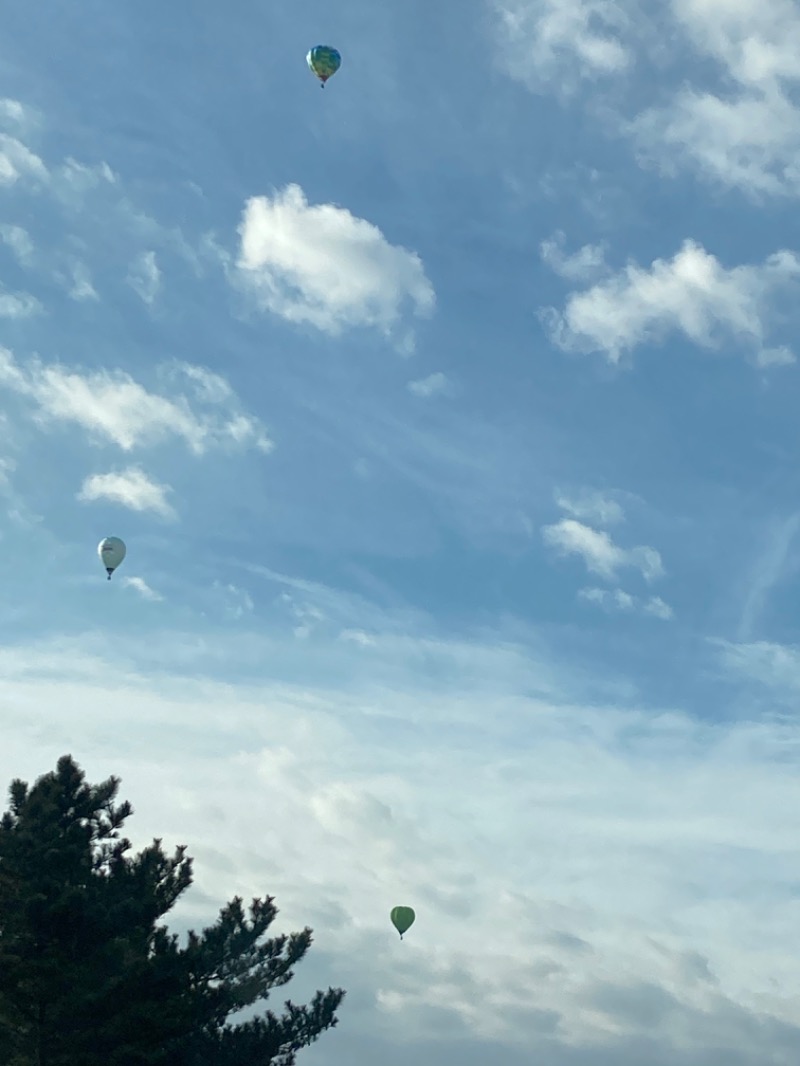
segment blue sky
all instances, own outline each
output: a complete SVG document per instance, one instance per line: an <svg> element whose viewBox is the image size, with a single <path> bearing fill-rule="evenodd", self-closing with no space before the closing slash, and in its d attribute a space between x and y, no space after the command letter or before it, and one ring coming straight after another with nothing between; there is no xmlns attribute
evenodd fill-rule
<svg viewBox="0 0 800 1066"><path fill-rule="evenodd" d="M317 942L291 988L294 1000L329 981L349 989L338 1029L304 1054L305 1064L539 1062L547 1066L758 1066L798 1061L797 885L798 529L797 439L800 263L795 221L800 184L800 14L788 0L669 0L653 12L630 0L465 0L458 6L418 2L257 4L121 5L9 2L0 47L0 456L3 570L0 776L35 778L69 750L95 781L117 773L135 809L131 837L187 844L198 874L175 922L205 924L231 895L275 894L281 930L312 924ZM307 48L323 41L341 49L344 65L322 93L304 64ZM99 539L123 536L129 555L109 585L95 553ZM387 919L396 903L414 905L418 921L401 945Z"/></svg>

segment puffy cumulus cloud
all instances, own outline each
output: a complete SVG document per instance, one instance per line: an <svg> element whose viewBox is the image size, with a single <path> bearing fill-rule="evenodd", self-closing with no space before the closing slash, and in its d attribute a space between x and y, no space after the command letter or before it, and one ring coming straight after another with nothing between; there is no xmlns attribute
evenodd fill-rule
<svg viewBox="0 0 800 1066"><path fill-rule="evenodd" d="M260 420L241 411L234 393L222 378L204 369L180 364L169 364L162 372L174 385L179 379L185 390L168 397L150 391L123 371L86 371L43 362L35 358L20 365L8 350L0 349L0 389L7 389L28 400L34 408L36 420L42 425L71 424L80 426L94 438L112 443L127 452L174 438L181 440L198 457L215 448L254 448L266 454L272 445Z"/></svg>
<svg viewBox="0 0 800 1066"><path fill-rule="evenodd" d="M236 630L235 639L160 631L109 645L107 635L0 649L0 701L7 708L0 777L30 779L53 768L59 755L73 750L93 783L116 773L136 812L125 829L137 849L158 835L167 847L184 842L195 860L195 886L168 917L175 931L208 924L229 897L273 894L280 909L276 933L312 925L316 944L297 976L305 989L337 984L349 990L341 1031L321 1040L316 1062L475 1063L491 1041L493 1061L571 1066L651 1063L660 1066L786 1066L797 1061L796 999L800 985L790 932L796 927L796 885L800 875L795 814L800 798L793 722L741 720L702 722L654 707L598 706L574 688L575 674L549 654L539 663L528 646L427 641L410 660L413 636L396 641L381 632L369 654L338 639L329 650L339 666L338 680L317 674L288 633L283 641L266 636ZM402 946L389 924L388 910L399 901L415 905L418 920ZM556 692L540 698L541 671L558 666ZM214 679L213 661L231 667L236 683ZM480 663L480 687L462 667L469 661ZM287 679L287 664L294 656L298 677ZM115 729L108 729L108 706L115 707Z"/></svg>
<svg viewBox="0 0 800 1066"><path fill-rule="evenodd" d="M491 5L494 11L504 64L512 76L534 89L556 86L559 91L572 88L582 79L594 80L625 71L633 60L633 53L625 39L630 22L627 5L613 0L493 0Z"/></svg>
<svg viewBox="0 0 800 1066"><path fill-rule="evenodd" d="M404 305L409 302L416 315L430 315L435 303L434 291L418 255L403 248L391 245L376 226L333 204L309 205L300 186L290 185L273 196L253 197L247 202L239 229L241 240L236 275L253 292L264 308L294 323L307 323L335 335L347 327L372 326L389 334L399 323Z"/></svg>
<svg viewBox="0 0 800 1066"><path fill-rule="evenodd" d="M697 345L714 349L722 339L749 346L758 365L792 362L795 356L784 346L770 347L765 345L770 307L782 292L797 287L800 259L790 251L778 251L759 266L745 265L727 269L695 241L687 240L672 260L656 259L648 270L632 262L613 277L568 298L563 314L549 308L541 314L553 341L563 349L584 352L603 352L611 362L618 363L623 353L644 343L661 341L670 331L679 331Z"/></svg>
<svg viewBox="0 0 800 1066"><path fill-rule="evenodd" d="M499 27L504 64L509 74L532 89L559 93L591 80L594 93L613 77L626 73L639 58L647 61L649 78L654 70L664 73L658 84L660 102L629 119L619 116L620 128L632 137L641 161L671 176L686 168L718 186L739 189L755 197L800 194L800 11L794 0L668 0L658 9L656 22L636 0L489 0ZM680 61L680 84L670 80L669 59Z"/></svg>
<svg viewBox="0 0 800 1066"><path fill-rule="evenodd" d="M415 380L408 383L408 390L414 395L423 399L428 399L438 395L445 394L449 388L449 381L445 374L441 372L436 372L424 378Z"/></svg>
<svg viewBox="0 0 800 1066"><path fill-rule="evenodd" d="M540 251L542 259L556 274L570 281L590 281L607 272L605 257L605 248L601 245L586 244L573 254L565 253L565 235L560 230L553 237L541 242Z"/></svg>
<svg viewBox="0 0 800 1066"><path fill-rule="evenodd" d="M145 600L151 602L162 602L164 597L150 586L143 578L136 576L125 577L120 580L123 586L134 590Z"/></svg>
<svg viewBox="0 0 800 1066"><path fill-rule="evenodd" d="M627 613L639 613L666 621L672 619L674 615L672 608L660 597L639 598L620 588L610 590L597 587L589 587L579 590L578 597L587 602L601 607L606 610Z"/></svg>
<svg viewBox="0 0 800 1066"><path fill-rule="evenodd" d="M719 92L689 87L680 89L668 105L646 110L629 127L645 156L656 160L668 174L683 166L688 166L716 183L758 195L800 194L800 107L797 102L797 89L800 82L800 12L793 0L671 0L675 20L698 53L716 64L721 76Z"/></svg>
<svg viewBox="0 0 800 1066"><path fill-rule="evenodd" d="M654 164L667 176L673 176L686 166L694 169L702 176L720 185L737 188L755 196L800 192L800 110L782 95L744 95L731 99L689 89L679 92L668 107L646 110L627 126L637 143L641 160L647 164Z"/></svg>
<svg viewBox="0 0 800 1066"><path fill-rule="evenodd" d="M160 290L161 284L161 272L158 266L155 251L144 251L132 262L126 281L147 306L152 306Z"/></svg>
<svg viewBox="0 0 800 1066"><path fill-rule="evenodd" d="M622 506L614 499L610 495L590 490L584 490L576 494L556 493L556 502L559 507L576 519L583 520L601 525L609 525L621 523L626 519Z"/></svg>
<svg viewBox="0 0 800 1066"><path fill-rule="evenodd" d="M170 487L154 481L140 467L130 467L122 471L91 475L86 478L77 498L84 502L95 502L99 500L107 500L118 503L134 511L141 512L149 511L168 519L177 518L176 512L168 500L168 495L172 491Z"/></svg>
<svg viewBox="0 0 800 1066"><path fill-rule="evenodd" d="M587 570L609 580L614 579L621 568L637 569L648 582L663 576L664 570L660 553L654 548L642 545L625 549L616 544L607 532L597 530L573 519L564 519L557 523L544 527L542 531L544 542L561 556L576 555L583 559Z"/></svg>

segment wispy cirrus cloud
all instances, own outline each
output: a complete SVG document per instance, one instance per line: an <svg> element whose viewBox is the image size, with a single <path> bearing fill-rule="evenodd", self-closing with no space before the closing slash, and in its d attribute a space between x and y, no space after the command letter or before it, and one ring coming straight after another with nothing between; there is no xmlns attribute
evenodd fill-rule
<svg viewBox="0 0 800 1066"><path fill-rule="evenodd" d="M24 292L9 292L0 290L0 318L15 319L26 319L43 312L43 307L39 300L31 294Z"/></svg>
<svg viewBox="0 0 800 1066"><path fill-rule="evenodd" d="M447 376L441 372L436 372L423 378L410 381L407 387L412 394L423 399L429 399L438 395L447 394L449 387L449 382Z"/></svg>
<svg viewBox="0 0 800 1066"><path fill-rule="evenodd" d="M572 519L563 519L557 523L544 527L541 533L545 544L562 556L576 555L582 559L589 571L610 580L614 579L621 569L630 568L638 570L647 581L651 581L663 575L664 571L660 553L653 547L640 545L629 548L623 548L616 544L607 532L598 530Z"/></svg>
<svg viewBox="0 0 800 1066"><path fill-rule="evenodd" d="M59 363L47 364L35 358L25 363L18 363L10 351L0 348L0 389L7 389L30 402L35 420L45 426L69 424L80 426L94 439L112 443L127 452L139 447L150 446L172 438L181 439L193 454L200 456L215 448L254 449L268 454L273 445L259 419L242 411L233 391L219 375L184 364L168 364L164 372L171 380L182 379L183 389L167 396L149 390L124 371L71 369ZM216 395L209 396L210 382L217 389Z"/></svg>
<svg viewBox="0 0 800 1066"><path fill-rule="evenodd" d="M279 642L238 629L234 640L215 632L213 657L197 634L157 633L107 649L106 633L0 650L0 693L13 716L0 759L3 778L44 771L79 741L87 769L110 760L137 812L129 827L136 848L156 834L187 842L196 862L198 893L182 905L176 921L195 921L234 892L257 894L267 882L281 908L282 929L307 921L323 942L308 966L331 965L347 989L372 988L360 1026L417 1062L442 1062L460 1041L503 1047L504 1061L526 1063L533 1048L554 1065L613 1054L614 1063L639 1063L642 1046L657 1066L695 1066L715 1060L749 1066L769 1056L783 1066L797 1042L791 994L798 983L785 949L797 874L794 819L800 785L786 752L795 730L777 721L702 723L676 712L591 706L566 694L533 698L542 668L526 647L381 640L364 662L363 649L338 640L330 650L347 681L311 680L291 634ZM387 912L398 899L416 906L418 918L408 941L415 951L401 968ZM234 686L214 678L214 662L246 663L258 663L257 681ZM272 828L269 854L251 844L267 819ZM463 950L465 922L487 949ZM139 664L159 655L168 667L152 675ZM288 682L285 667L293 654L304 677ZM482 689L472 691L468 662L479 663ZM116 707L120 729L108 734L108 705ZM475 1006L478 988L493 1002L492 1012ZM61 696L57 708L47 696L56 678ZM391 744L375 732L379 724L391 731ZM159 759L153 764L153 733L159 736ZM498 713L484 712L488 692ZM759 948L741 956L742 940ZM338 1061L353 1059L349 1043ZM453 728L466 742L452 744ZM265 658L274 665L263 681Z"/></svg>
<svg viewBox="0 0 800 1066"><path fill-rule="evenodd" d="M130 286L147 306L152 306L158 295L161 285L161 272L158 265L155 251L151 250L141 253L132 263L126 280Z"/></svg>
<svg viewBox="0 0 800 1066"><path fill-rule="evenodd" d="M583 490L576 493L557 492L555 496L556 504L574 518L601 525L609 525L621 523L625 520L625 513L620 503L609 494L591 490Z"/></svg>
<svg viewBox="0 0 800 1066"><path fill-rule="evenodd" d="M0 240L10 250L21 267L29 272L37 270L45 275L49 274L66 290L71 298L77 301L95 300L99 298L92 282L90 271L84 262L68 252L55 253L49 249L41 250L37 248L28 230L16 224L0 225ZM27 297L28 301L33 301L34 297ZM38 305L35 310L42 310Z"/></svg>
<svg viewBox="0 0 800 1066"><path fill-rule="evenodd" d="M570 281L590 281L605 273L607 269L605 258L605 246L597 244L586 244L573 253L566 253L565 248L565 234L560 231L540 244L541 259L558 275Z"/></svg>
<svg viewBox="0 0 800 1066"><path fill-rule="evenodd" d="M239 229L240 243L236 277L250 290L263 308L294 323L307 323L334 335L349 327L374 327L388 334L399 324L404 307L408 304L415 315L430 315L435 305L435 294L418 254L390 244L375 225L334 204L309 205L300 186L290 185L271 196L252 197L246 204Z"/></svg>
<svg viewBox="0 0 800 1066"><path fill-rule="evenodd" d="M0 239L13 253L22 266L30 266L34 258L35 248L29 233L24 227L14 224L3 224L0 228Z"/></svg>
<svg viewBox="0 0 800 1066"><path fill-rule="evenodd" d="M549 88L559 92L573 90L580 81L601 79L625 71L634 60L633 50L625 38L629 15L626 5L608 0L493 0L491 6L495 14L498 38L504 64L509 73L533 89Z"/></svg>
<svg viewBox="0 0 800 1066"><path fill-rule="evenodd" d="M139 467L129 467L125 470L92 475L86 478L77 498L84 502L95 502L99 500L106 500L118 503L136 512L152 512L166 519L174 520L177 516L175 509L169 502L168 497L172 490L169 486L158 483L152 479Z"/></svg>
<svg viewBox="0 0 800 1066"><path fill-rule="evenodd" d="M577 596L586 602L599 606L608 611L643 614L666 621L674 617L673 609L660 597L641 598L633 595L620 588L608 589L593 586L580 589Z"/></svg>
<svg viewBox="0 0 800 1066"><path fill-rule="evenodd" d="M138 576L124 576L120 580L124 587L130 588L137 592L143 599L149 602L163 602L164 598L160 593L155 590L142 578Z"/></svg>
<svg viewBox="0 0 800 1066"><path fill-rule="evenodd" d="M41 158L33 152L19 139L6 133L0 133L0 185L10 186L25 180L40 184L46 182L49 176L47 168Z"/></svg>
<svg viewBox="0 0 800 1066"><path fill-rule="evenodd" d="M762 264L728 268L696 242L687 240L671 260L656 259L648 269L631 262L614 276L568 298L563 313L549 307L542 316L553 342L566 351L601 352L613 363L618 363L625 353L645 343L659 343L671 332L680 332L699 347L716 348L723 339L747 348L757 364L764 366L794 362L795 356L786 345L768 346L769 310L782 293L796 291L800 280L800 258L793 252L785 250L773 254Z"/></svg>

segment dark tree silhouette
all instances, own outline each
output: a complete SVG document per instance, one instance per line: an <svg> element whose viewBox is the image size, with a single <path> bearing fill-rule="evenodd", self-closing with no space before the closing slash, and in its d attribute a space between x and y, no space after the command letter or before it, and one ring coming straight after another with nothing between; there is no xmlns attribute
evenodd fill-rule
<svg viewBox="0 0 800 1066"><path fill-rule="evenodd" d="M10 1066L293 1066L296 1053L337 1023L336 1011L346 994L340 988L317 993L305 1007L287 1001L280 1017L268 1010L237 1024L230 1017L267 999L270 989L287 984L312 942L311 930L263 939L277 912L272 897L254 898L247 914L239 896L222 908L218 921L198 935L191 930L184 945L159 922L192 882L192 862L183 845L167 858L158 839L137 855L128 855L132 844L118 832L133 811L129 803L114 804L120 783L116 777L92 787L70 755L60 758L56 771L40 777L32 788L18 779L10 786L10 808L0 821L0 1065Z"/></svg>

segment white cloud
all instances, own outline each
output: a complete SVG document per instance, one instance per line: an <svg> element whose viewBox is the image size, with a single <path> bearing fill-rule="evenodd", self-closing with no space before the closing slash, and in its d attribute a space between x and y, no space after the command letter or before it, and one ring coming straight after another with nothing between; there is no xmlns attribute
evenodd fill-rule
<svg viewBox="0 0 800 1066"><path fill-rule="evenodd" d="M94 165L81 163L68 156L55 173L56 179L56 191L63 194L74 193L82 195L91 192L101 186L114 185L118 184L118 177L107 163L103 162Z"/></svg>
<svg viewBox="0 0 800 1066"><path fill-rule="evenodd" d="M423 399L427 399L447 392L449 383L446 375L440 372L435 372L427 377L409 382L407 388L415 395Z"/></svg>
<svg viewBox="0 0 800 1066"><path fill-rule="evenodd" d="M624 6L611 0L493 0L492 6L498 19L500 43L507 68L513 77L535 89L554 83L557 91L573 88L580 79L594 79L621 73L633 60L631 49L621 39L630 22Z"/></svg>
<svg viewBox="0 0 800 1066"><path fill-rule="evenodd" d="M136 576L131 577L123 577L120 582L125 586L133 589L144 599L150 602L162 602L164 598L161 594L151 588L143 578Z"/></svg>
<svg viewBox="0 0 800 1066"><path fill-rule="evenodd" d="M173 438L182 439L194 454L201 455L216 447L254 448L267 454L272 446L262 424L255 418L241 412L232 390L219 403L209 398L205 385L201 388L193 374L208 374L201 369L169 364L168 373L182 375L188 383L190 395L179 393L169 398L149 391L123 371L82 371L33 359L23 366L16 362L11 352L0 348L0 386L29 399L36 407L36 419L43 424L70 423L84 427L93 437L112 442L126 452Z"/></svg>
<svg viewBox="0 0 800 1066"><path fill-rule="evenodd" d="M326 621L326 615L318 606L305 600L301 601L295 596L286 592L282 592L277 600L287 607L295 623L292 628L293 635L299 639L306 639L311 635L320 623Z"/></svg>
<svg viewBox="0 0 800 1066"><path fill-rule="evenodd" d="M663 620L668 620L675 616L673 610L661 597L652 597L645 602L643 608L645 612Z"/></svg>
<svg viewBox="0 0 800 1066"><path fill-rule="evenodd" d="M362 630L354 629L343 629L339 635L339 639L356 644L361 647L370 647L374 646L376 642L374 638Z"/></svg>
<svg viewBox="0 0 800 1066"><path fill-rule="evenodd" d="M66 264L52 266L53 256L52 251L39 254L29 233L25 228L14 224L5 224L0 227L0 241L9 248L21 266L28 270L47 264L48 273L52 267L52 275L58 283L66 288L71 298L78 301L90 299L97 300L99 296L92 285L88 267L81 261L69 256L56 256L56 262L59 258ZM30 313L42 309L37 301L32 297L25 294L19 298L23 304L28 307Z"/></svg>
<svg viewBox="0 0 800 1066"><path fill-rule="evenodd" d="M673 176L681 169L688 166L710 181L755 195L765 194L800 193L800 110L781 94L768 96L749 94L733 99L721 98L711 93L686 89L678 93L669 107L646 110L628 125L628 130L636 140L643 162L655 162L664 175Z"/></svg>
<svg viewBox="0 0 800 1066"><path fill-rule="evenodd" d="M162 376L174 381L182 378L190 380L198 398L209 404L226 404L235 399L235 395L229 383L220 375L207 368L181 362L176 362L163 367Z"/></svg>
<svg viewBox="0 0 800 1066"><path fill-rule="evenodd" d="M389 334L400 320L403 305L409 301L416 315L430 315L435 303L434 292L418 255L388 243L378 227L333 204L309 205L301 188L291 184L271 197L264 196L248 199L239 229L241 240L238 262L238 275L257 296L262 307L296 323L308 323L333 335L350 326L374 326Z"/></svg>
<svg viewBox="0 0 800 1066"><path fill-rule="evenodd" d="M800 648L775 642L757 641L746 643L735 643L724 641L716 641L725 667L782 695L795 707L800 689Z"/></svg>
<svg viewBox="0 0 800 1066"><path fill-rule="evenodd" d="M70 298L77 301L90 300L98 300L99 296L94 286L87 265L77 260L71 263L69 269L68 290ZM58 279L62 280L60 274Z"/></svg>
<svg viewBox="0 0 800 1066"><path fill-rule="evenodd" d="M254 612L254 601L247 591L234 584L215 581L213 587L214 592L222 599L223 613L228 618L238 621Z"/></svg>
<svg viewBox="0 0 800 1066"><path fill-rule="evenodd" d="M44 311L41 304L33 295L23 292L13 293L0 291L0 318L14 319L31 317Z"/></svg>
<svg viewBox="0 0 800 1066"><path fill-rule="evenodd" d="M553 237L541 242L540 253L543 260L556 274L570 281L590 281L606 272L605 250L602 245L587 244L571 255L564 252L565 236L560 230Z"/></svg>
<svg viewBox="0 0 800 1066"><path fill-rule="evenodd" d="M577 519L601 525L609 525L621 523L625 520L624 510L619 503L608 495L595 491L585 490L576 495L570 496L563 493L556 493L556 502L559 507Z"/></svg>
<svg viewBox="0 0 800 1066"><path fill-rule="evenodd" d="M12 224L5 224L0 227L0 238L12 251L22 266L29 267L33 261L34 253L34 247L33 242L27 230L20 226Z"/></svg>
<svg viewBox="0 0 800 1066"><path fill-rule="evenodd" d="M161 284L161 273L156 260L156 253L152 250L141 253L132 264L127 277L127 282L148 306L152 306L159 292Z"/></svg>
<svg viewBox="0 0 800 1066"><path fill-rule="evenodd" d="M591 603L601 606L615 608L621 611L632 611L635 602L633 596L621 589L608 590L597 587L587 587L578 591L579 598Z"/></svg>
<svg viewBox="0 0 800 1066"><path fill-rule="evenodd" d="M274 893L280 912L275 933L312 925L317 941L298 977L304 989L339 984L350 991L351 1023L307 1053L311 1062L367 1062L355 1039L371 1039L389 1062L435 1066L468 1044L477 1061L522 1063L678 1066L792 1064L787 1032L797 1040L795 1003L800 984L789 932L796 926L796 811L800 798L793 723L721 718L711 724L655 707L592 705L562 681L552 698L534 698L544 664L531 660L531 647L403 641L368 654L337 640L330 650L344 683L309 673L309 658L290 635L281 643L237 629L235 640L150 629L144 639L108 642L107 633L27 647L0 648L0 701L8 710L0 767L2 781L45 773L64 751L76 751L91 783L116 773L137 813L124 828L137 850L158 835L168 848L185 842L195 860L196 884L168 917L174 931L209 924L230 896ZM397 901L415 906L418 920L402 945L389 925L388 910ZM212 663L226 664L236 682L214 678ZM267 824L269 848L252 846ZM298 677L287 682L286 663L293 656ZM108 730L108 706L115 707L115 730ZM439 1041L420 1052L427 1036Z"/></svg>
<svg viewBox="0 0 800 1066"><path fill-rule="evenodd" d="M666 173L688 166L711 181L756 195L800 194L800 111L795 94L800 80L800 13L793 0L672 0L672 9L678 25L699 54L716 65L720 75L720 92L683 87L668 105L647 110L629 127L646 156L655 159Z"/></svg>
<svg viewBox="0 0 800 1066"><path fill-rule="evenodd" d="M20 101L8 98L2 98L0 101L0 121L7 125L22 126L27 126L33 118L34 112L29 108L21 103Z"/></svg>
<svg viewBox="0 0 800 1066"><path fill-rule="evenodd" d="M795 286L800 272L800 259L789 250L775 253L760 266L747 265L726 269L698 243L688 240L671 260L656 259L648 270L632 263L610 279L569 297L563 314L549 308L543 315L554 343L566 350L603 352L615 364L623 353L643 343L661 341L669 331L678 330L696 344L708 348L716 347L722 338L751 347L756 361L774 362L774 348L764 348L770 305L784 287ZM788 350L783 349L783 362L788 358Z"/></svg>
<svg viewBox="0 0 800 1066"><path fill-rule="evenodd" d="M578 591L578 598L601 607L606 610L628 613L642 613L665 621L673 618L673 610L661 597L652 597L645 599L634 596L620 588L610 590L597 587L586 587Z"/></svg>
<svg viewBox="0 0 800 1066"><path fill-rule="evenodd" d="M557 523L544 527L542 533L545 543L563 556L576 554L582 558L588 570L611 581L622 568L633 568L639 571L646 580L650 581L663 575L664 571L660 553L654 548L647 546L637 546L627 549L619 547L606 532L596 530L573 519L565 519Z"/></svg>
<svg viewBox="0 0 800 1066"><path fill-rule="evenodd" d="M42 182L46 181L49 176L46 166L40 158L16 138L7 134L0 134L0 185L12 185L24 178L30 178L35 181Z"/></svg>
<svg viewBox="0 0 800 1066"><path fill-rule="evenodd" d="M687 168L719 186L738 189L753 196L800 195L800 8L791 0L668 0L659 8L657 20L642 19L643 7L634 0L489 0L499 22L505 67L511 75L535 91L568 92L582 81L622 75L640 58L647 64L647 76L667 71L670 59L681 61L681 83L672 88L661 79L655 82L666 100L646 109L631 121L620 120L622 129L632 137L643 162L654 163L668 176ZM696 84L692 84L696 68L701 71Z"/></svg>
<svg viewBox="0 0 800 1066"><path fill-rule="evenodd" d="M137 512L151 511L169 519L177 517L167 498L172 488L153 481L140 467L130 467L122 471L91 475L86 478L77 498L86 503L105 499L122 505Z"/></svg>

